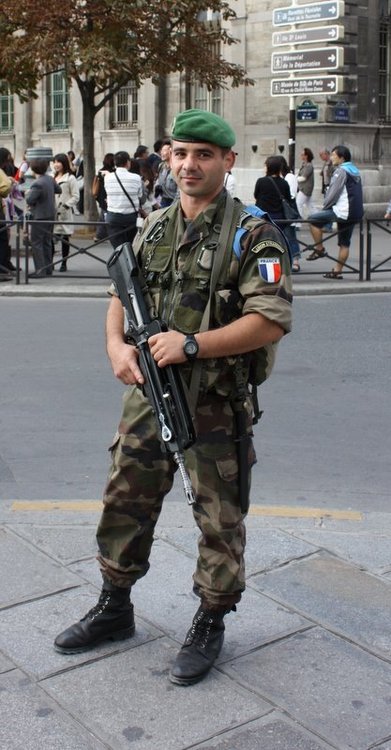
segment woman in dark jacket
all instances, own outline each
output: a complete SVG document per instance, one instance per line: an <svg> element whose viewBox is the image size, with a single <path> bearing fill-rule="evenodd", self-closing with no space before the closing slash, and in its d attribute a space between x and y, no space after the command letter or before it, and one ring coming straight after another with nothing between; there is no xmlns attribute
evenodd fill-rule
<svg viewBox="0 0 391 750"><path fill-rule="evenodd" d="M266 169L266 176L258 179L255 186L254 193L255 202L257 206L269 214L272 219L276 220L276 224L282 229L284 229L284 224L279 224L278 219L284 219L281 197L285 198L290 203L290 191L288 183L281 175L281 160L280 156L271 156L266 159L265 165Z"/></svg>

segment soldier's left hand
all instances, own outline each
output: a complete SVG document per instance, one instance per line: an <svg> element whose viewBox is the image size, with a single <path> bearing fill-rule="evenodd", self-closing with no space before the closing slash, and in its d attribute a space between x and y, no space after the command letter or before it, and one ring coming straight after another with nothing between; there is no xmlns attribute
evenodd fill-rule
<svg viewBox="0 0 391 750"><path fill-rule="evenodd" d="M151 336L148 340L149 347L152 355L159 367L164 367L170 364L187 362L186 357L183 350L183 346L185 338L184 334L177 331L167 331Z"/></svg>

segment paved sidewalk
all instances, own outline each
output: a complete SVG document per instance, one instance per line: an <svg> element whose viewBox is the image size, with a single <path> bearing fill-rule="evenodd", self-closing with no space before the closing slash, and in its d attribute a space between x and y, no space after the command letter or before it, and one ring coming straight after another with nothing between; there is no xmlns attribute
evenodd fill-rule
<svg viewBox="0 0 391 750"><path fill-rule="evenodd" d="M51 645L56 634L87 611L96 601L101 584L95 557L94 534L100 503L87 501L5 502L0 525L2 580L0 630L0 709L0 746L6 750L130 750L184 750L188 748L223 750L370 750L391 750L391 515L252 505L248 520L247 589L236 613L226 616L226 641L215 668L202 683L184 689L168 682L168 671L199 603L191 591L197 536L189 508L178 487L166 502L157 530L149 574L134 589L137 634L131 640L103 645L85 654L66 656L56 653Z"/></svg>
<svg viewBox="0 0 391 750"><path fill-rule="evenodd" d="M53 276L40 279L30 279L28 284L25 283L25 257L21 258L20 284L13 281L0 283L0 296L19 296L100 297L106 295L109 281L106 267L106 263L112 252L111 244L106 241L94 244L92 239L88 239L82 229L70 241L83 252L77 254L68 261L68 270L65 274L58 271L61 261L59 252L54 257L56 266ZM337 256L336 237L326 240L325 246L330 257L326 257L310 262L307 259L309 251L302 251L301 272L293 275L294 295L344 294L369 293L391 291L391 259L381 266L382 271L372 275L371 281L360 281L358 272L359 264L359 234L357 229L354 234L349 262L354 270L348 269L343 274L343 280L325 280L322 274L331 270ZM373 233L372 266L383 263L390 255L389 244L389 236L374 226ZM302 248L311 241L309 232L305 225L297 234ZM33 265L30 257L29 272L33 272Z"/></svg>

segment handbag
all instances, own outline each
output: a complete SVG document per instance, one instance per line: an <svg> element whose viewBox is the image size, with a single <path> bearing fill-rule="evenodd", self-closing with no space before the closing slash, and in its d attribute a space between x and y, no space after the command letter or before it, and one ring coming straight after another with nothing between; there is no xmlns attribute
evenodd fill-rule
<svg viewBox="0 0 391 750"><path fill-rule="evenodd" d="M276 183L273 178L269 177L275 189L278 193L280 197L281 201L282 211L284 218L291 223L300 219L301 218L299 212L297 208L296 201L294 198L289 201L284 197L282 195Z"/></svg>

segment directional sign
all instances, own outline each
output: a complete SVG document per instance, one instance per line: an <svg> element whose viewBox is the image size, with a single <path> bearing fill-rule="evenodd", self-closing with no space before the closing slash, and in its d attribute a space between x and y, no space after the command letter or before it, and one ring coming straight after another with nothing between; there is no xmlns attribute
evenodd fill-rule
<svg viewBox="0 0 391 750"><path fill-rule="evenodd" d="M343 88L343 76L330 75L329 76L301 78L275 79L271 79L271 96L292 96L304 94L311 94L315 95L324 94L335 94Z"/></svg>
<svg viewBox="0 0 391 750"><path fill-rule="evenodd" d="M309 70L335 70L343 64L343 48L339 47L326 47L303 50L299 50L283 52L272 52L271 69L273 73L281 73L302 71Z"/></svg>
<svg viewBox="0 0 391 750"><path fill-rule="evenodd" d="M278 8L273 11L273 26L280 26L292 24L307 23L311 23L319 21L333 21L344 15L344 4L343 0L330 1L314 3L298 6L293 6Z"/></svg>
<svg viewBox="0 0 391 750"><path fill-rule="evenodd" d="M321 42L335 42L344 38L344 27L340 25L330 25L299 30L279 31L273 33L272 38L272 43L273 47Z"/></svg>

